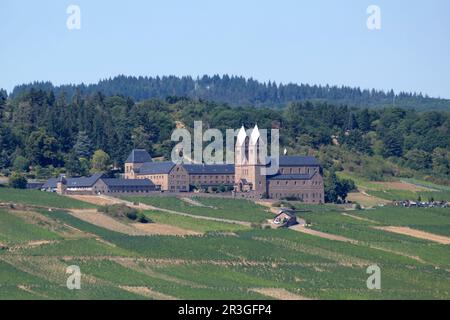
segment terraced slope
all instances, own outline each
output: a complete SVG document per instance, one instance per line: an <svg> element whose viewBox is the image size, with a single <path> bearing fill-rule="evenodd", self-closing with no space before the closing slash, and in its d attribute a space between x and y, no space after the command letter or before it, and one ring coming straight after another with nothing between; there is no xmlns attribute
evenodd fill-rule
<svg viewBox="0 0 450 320"><path fill-rule="evenodd" d="M355 240L351 242L336 241L287 229L267 230L245 228L224 232L222 224L200 225L205 232L190 236L131 235L93 224L96 220L82 220L67 212L29 209L25 212L19 210L3 209L0 213L0 299L260 299L406 299L450 299L450 246L376 229L381 226L405 226L438 231L450 222L450 215L446 209L416 212L398 208L394 212L387 209L341 213L336 207L313 207L311 212L302 212L303 217L313 223L311 229ZM367 290L367 267L374 264L380 266L382 274L382 291ZM68 290L66 268L72 265L80 266L81 274L81 290ZM182 228L184 224L194 225L196 219L179 222L177 216L162 217L163 212L149 214ZM219 208L215 215L225 209L220 201L197 199L205 205ZM232 210L250 211L247 203L237 202ZM255 207L256 220L266 216L265 208Z"/></svg>

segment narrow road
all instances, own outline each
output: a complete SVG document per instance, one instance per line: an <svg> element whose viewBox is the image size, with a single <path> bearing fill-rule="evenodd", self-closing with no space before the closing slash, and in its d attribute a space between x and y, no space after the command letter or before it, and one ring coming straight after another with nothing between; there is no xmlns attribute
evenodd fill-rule
<svg viewBox="0 0 450 320"><path fill-rule="evenodd" d="M357 240L350 239L345 237L332 234L326 233L308 228L305 227L301 225L295 225L289 228L289 229L307 234L311 235L316 236L330 240L345 242L349 242L352 243L357 244Z"/></svg>
<svg viewBox="0 0 450 320"><path fill-rule="evenodd" d="M251 223L242 221L234 220L219 218L190 214L182 212L166 209L160 208L145 204L141 203L136 205L132 202L117 198L101 195L100 198L111 201L113 203L122 203L130 207L138 209L147 210L159 211L197 219L213 221L240 225L248 227L251 227Z"/></svg>

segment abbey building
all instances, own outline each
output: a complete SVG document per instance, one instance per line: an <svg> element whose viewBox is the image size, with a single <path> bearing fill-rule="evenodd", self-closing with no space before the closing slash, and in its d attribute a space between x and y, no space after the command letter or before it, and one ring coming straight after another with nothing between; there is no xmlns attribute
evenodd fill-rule
<svg viewBox="0 0 450 320"><path fill-rule="evenodd" d="M174 164L173 162L153 162L147 151L138 149L133 150L125 162L124 178L133 180L140 179L148 179L160 190L166 192L190 192L194 190L207 189L226 191L233 191L236 197L281 199L286 198L295 198L307 203L324 203L324 190L322 169L316 158L308 156L280 156L278 160L278 169L276 173L269 175L265 172L269 165L266 161L261 162L258 156L260 148L265 147L260 136L259 130L256 125L249 137L244 127L240 129L235 147L235 165Z"/></svg>

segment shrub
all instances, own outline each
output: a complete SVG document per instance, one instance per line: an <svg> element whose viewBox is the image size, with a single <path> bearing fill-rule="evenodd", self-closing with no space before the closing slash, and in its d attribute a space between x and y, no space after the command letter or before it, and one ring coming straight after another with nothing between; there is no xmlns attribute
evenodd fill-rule
<svg viewBox="0 0 450 320"><path fill-rule="evenodd" d="M27 185L27 179L21 174L17 172L14 172L9 179L9 186L16 189L26 189Z"/></svg>
<svg viewBox="0 0 450 320"><path fill-rule="evenodd" d="M138 216L137 212L136 211L133 211L126 213L127 218L134 221L137 220Z"/></svg>
<svg viewBox="0 0 450 320"><path fill-rule="evenodd" d="M143 213L139 213L138 216L137 221L140 223L145 224L149 223L153 223L153 221L145 216Z"/></svg>
<svg viewBox="0 0 450 320"><path fill-rule="evenodd" d="M118 219L127 219L132 221L136 221L140 223L152 223L152 221L148 218L141 212L136 209L132 208L129 207L123 204L115 204L115 205L100 207L99 211Z"/></svg>
<svg viewBox="0 0 450 320"><path fill-rule="evenodd" d="M230 192L234 190L234 187L233 186L229 186L226 188L228 192Z"/></svg>
<svg viewBox="0 0 450 320"><path fill-rule="evenodd" d="M25 157L21 156L17 156L14 161L13 164L14 171L15 170L20 172L24 172L28 171L29 167L29 162Z"/></svg>
<svg viewBox="0 0 450 320"><path fill-rule="evenodd" d="M123 204L113 204L115 205L105 206L100 208L99 211L107 214L113 217L120 218L127 218L131 220L136 220L137 218L137 210L133 208L131 208Z"/></svg>

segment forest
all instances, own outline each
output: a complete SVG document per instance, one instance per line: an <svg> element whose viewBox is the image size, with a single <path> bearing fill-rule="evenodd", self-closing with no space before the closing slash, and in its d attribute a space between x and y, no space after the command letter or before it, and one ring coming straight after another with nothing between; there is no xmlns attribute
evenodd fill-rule
<svg viewBox="0 0 450 320"><path fill-rule="evenodd" d="M164 99L168 96L188 97L192 99L214 101L228 104L232 106L248 106L282 108L290 102L304 102L308 101L325 102L332 104L343 104L352 107L366 107L371 108L398 107L422 111L441 110L450 111L450 100L429 97L420 93L401 92L396 94L393 90L387 91L362 89L345 86L340 86L297 84L290 83L286 84L272 82L262 83L251 78L247 79L243 77L224 75L206 76L194 78L169 76L159 77L131 77L123 75L103 80L96 84L67 85L55 86L49 82L38 82L16 86L11 95L15 98L33 88L38 90L53 91L57 97L63 91L70 100L78 92L84 95L100 92L107 96L120 95L133 98L136 102L155 98Z"/></svg>
<svg viewBox="0 0 450 320"><path fill-rule="evenodd" d="M278 109L257 107L234 107L224 103L170 96L164 99L151 99L136 102L133 98L119 95L109 96L99 92L83 95L79 90L72 96L51 91L31 89L16 96L7 97L5 92L0 92L0 172L7 176L14 172L26 173L29 178L44 179L62 172L72 175L85 175L91 172L113 167L119 170L132 148L146 148L153 157L169 157L174 143L170 140L172 131L180 124L192 129L194 120L202 120L205 128L217 128L223 130L230 128L239 128L243 123L248 129L257 123L260 128L280 128L281 149L287 148L289 154L306 154L318 156L327 174L343 170L372 180L388 180L394 177L419 178L448 185L450 181L450 114L444 111L421 112L409 109L393 107L375 109L350 107L340 104L330 104L326 102L295 102Z"/></svg>

